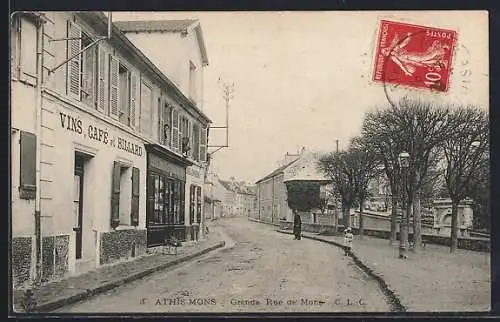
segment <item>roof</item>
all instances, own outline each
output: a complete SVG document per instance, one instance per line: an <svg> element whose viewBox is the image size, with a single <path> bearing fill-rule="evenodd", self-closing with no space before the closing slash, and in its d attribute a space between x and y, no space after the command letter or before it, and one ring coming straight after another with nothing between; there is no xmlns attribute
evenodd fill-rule
<svg viewBox="0 0 500 322"><path fill-rule="evenodd" d="M322 153L308 152L302 155L299 159L300 161L289 167L284 171L284 182L291 181L330 181L318 168L317 163Z"/></svg>
<svg viewBox="0 0 500 322"><path fill-rule="evenodd" d="M268 179L283 173L286 168L297 161L299 159L296 159L280 167L269 174L256 182L256 184L257 184Z"/></svg>
<svg viewBox="0 0 500 322"><path fill-rule="evenodd" d="M238 182L239 181L233 181L219 180L219 181L223 186L225 189L241 194L255 195L255 187L247 185L246 183L242 181Z"/></svg>
<svg viewBox="0 0 500 322"><path fill-rule="evenodd" d="M195 30L201 53L203 64L208 66L208 60L207 53L202 34L201 26L198 20L190 19L186 19L182 20L159 20L125 21L115 21L114 24L123 32L175 32L186 33L186 34L192 30Z"/></svg>
<svg viewBox="0 0 500 322"><path fill-rule="evenodd" d="M176 96L177 96L189 106L188 112L193 112L207 122L212 123L208 116L202 112L199 108L192 103L190 99L185 96L182 92L155 64L138 48L134 45L116 25L116 22L113 22L112 32L113 36L111 40L115 39L117 41L137 59L145 64L151 73L159 80L167 84L170 89L172 89ZM80 11L79 15L84 17L84 18L92 20L93 25L97 28L107 29L107 18L103 12Z"/></svg>

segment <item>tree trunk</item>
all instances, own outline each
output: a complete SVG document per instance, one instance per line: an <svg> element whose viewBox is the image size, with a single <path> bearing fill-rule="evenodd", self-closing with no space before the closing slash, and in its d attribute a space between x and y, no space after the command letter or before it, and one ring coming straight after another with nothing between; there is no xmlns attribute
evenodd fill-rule
<svg viewBox="0 0 500 322"><path fill-rule="evenodd" d="M404 257L406 258L407 256L408 248L408 244L409 222L409 215L411 211L411 203L407 203L403 210L403 212L400 224L400 233L399 254L400 258Z"/></svg>
<svg viewBox="0 0 500 322"><path fill-rule="evenodd" d="M397 239L397 232L396 228L397 224L397 212L398 202L397 198L398 198L394 192L392 195L392 206L390 220L390 245L394 245Z"/></svg>
<svg viewBox="0 0 500 322"><path fill-rule="evenodd" d="M360 201L359 212L359 238L362 239L363 239L364 232L363 217L363 201Z"/></svg>
<svg viewBox="0 0 500 322"><path fill-rule="evenodd" d="M415 252L419 252L421 248L422 241L421 228L421 204L420 195L421 194L417 193L414 200L413 205L413 230L414 250Z"/></svg>
<svg viewBox="0 0 500 322"><path fill-rule="evenodd" d="M350 207L345 205L343 205L342 208L343 221L344 229L348 227L350 227Z"/></svg>
<svg viewBox="0 0 500 322"><path fill-rule="evenodd" d="M339 205L335 204L335 210L333 216L334 233L335 234L337 234L338 224L337 226L338 216L338 206Z"/></svg>
<svg viewBox="0 0 500 322"><path fill-rule="evenodd" d="M451 228L451 234L450 239L451 237L450 244L450 252L452 253L456 251L458 247L458 205L459 201L453 200L452 201L452 210L451 217L452 215Z"/></svg>

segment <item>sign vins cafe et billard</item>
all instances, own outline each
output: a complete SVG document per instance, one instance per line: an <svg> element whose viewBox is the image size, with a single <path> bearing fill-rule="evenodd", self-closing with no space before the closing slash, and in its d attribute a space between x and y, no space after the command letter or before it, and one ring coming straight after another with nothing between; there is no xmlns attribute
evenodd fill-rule
<svg viewBox="0 0 500 322"><path fill-rule="evenodd" d="M101 142L103 144L109 145L118 149L123 150L134 155L138 156L142 156L142 148L141 146L123 138L116 136L111 136L108 130L99 127L91 124L85 127L81 119L77 117L74 117L64 113L60 112L60 119L62 128L76 133L95 141Z"/></svg>

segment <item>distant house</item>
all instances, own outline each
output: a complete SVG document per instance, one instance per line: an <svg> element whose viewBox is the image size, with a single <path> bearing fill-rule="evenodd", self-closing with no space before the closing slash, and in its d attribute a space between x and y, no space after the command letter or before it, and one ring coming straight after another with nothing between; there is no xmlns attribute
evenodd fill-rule
<svg viewBox="0 0 500 322"><path fill-rule="evenodd" d="M223 216L233 216L242 215L251 217L255 213L256 197L255 191L255 187L249 185L243 181L236 181L233 177L230 181L223 180L219 180L222 185L225 189L225 197L223 201Z"/></svg>
<svg viewBox="0 0 500 322"><path fill-rule="evenodd" d="M317 183L321 186L327 186L328 181L318 169L316 165L320 155L319 153L302 149L301 153L297 155L286 154L285 159L281 166L266 176L256 182L257 188L257 212L255 218L270 223L278 223L280 219L290 221L293 219L292 209L289 207L288 198L289 198L286 186L287 182L312 182ZM312 210L311 212L300 214L303 218L303 222L316 222L316 213L321 211ZM325 188L318 190L318 194L325 194Z"/></svg>

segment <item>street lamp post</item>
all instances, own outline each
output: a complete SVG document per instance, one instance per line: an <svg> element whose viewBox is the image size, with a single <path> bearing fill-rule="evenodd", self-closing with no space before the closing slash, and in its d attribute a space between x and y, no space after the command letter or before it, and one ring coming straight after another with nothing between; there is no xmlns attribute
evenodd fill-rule
<svg viewBox="0 0 500 322"><path fill-rule="evenodd" d="M406 258L408 249L408 226L409 222L407 204L407 173L409 166L409 160L410 156L408 152L401 152L399 155L399 159L400 167L402 170L403 183L402 196L402 212L400 226L400 239L399 250L399 258Z"/></svg>

